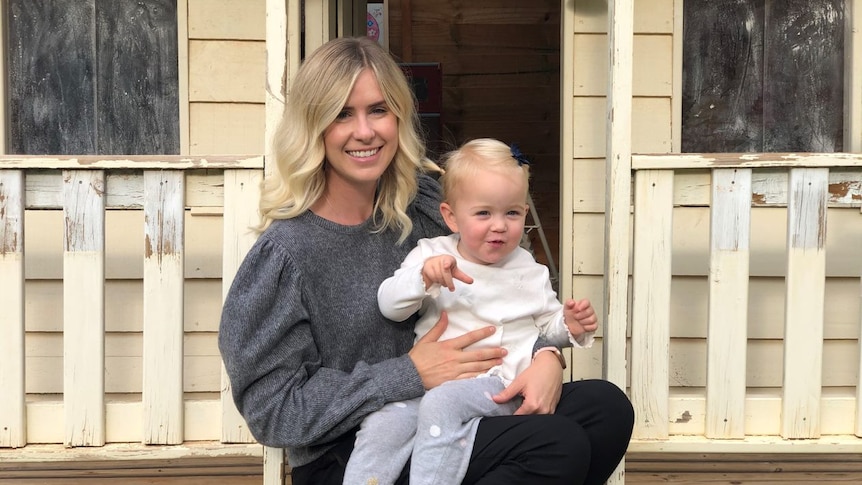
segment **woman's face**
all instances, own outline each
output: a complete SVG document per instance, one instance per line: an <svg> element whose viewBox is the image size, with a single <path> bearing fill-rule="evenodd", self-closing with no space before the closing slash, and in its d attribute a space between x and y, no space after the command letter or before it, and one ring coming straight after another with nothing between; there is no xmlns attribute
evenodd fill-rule
<svg viewBox="0 0 862 485"><path fill-rule="evenodd" d="M337 117L324 132L325 154L329 169L327 173L327 183L331 189L336 189L339 184L374 191L378 181L393 159L398 147L398 120L385 101L375 75L370 69L364 69L359 75L342 110Z"/></svg>

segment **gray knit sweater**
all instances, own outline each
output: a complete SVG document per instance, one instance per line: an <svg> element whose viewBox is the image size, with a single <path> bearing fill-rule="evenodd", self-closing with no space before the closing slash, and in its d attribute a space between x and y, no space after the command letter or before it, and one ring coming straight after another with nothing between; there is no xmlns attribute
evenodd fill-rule
<svg viewBox="0 0 862 485"><path fill-rule="evenodd" d="M326 444L358 425L364 417L389 402L415 398L424 392L419 374L406 353L412 347L414 319L398 323L385 319L379 312L376 296L378 285L397 269L419 238L437 236L448 232L439 212L440 188L430 177L421 176L419 193L407 211L415 225L411 236L401 245L396 244L398 234L391 230L374 234L370 221L358 226L342 226L308 212L292 219L276 221L259 238L239 268L224 304L218 343L231 383L234 400L255 438L263 444L287 448L290 466L299 467L321 456L331 445Z"/></svg>

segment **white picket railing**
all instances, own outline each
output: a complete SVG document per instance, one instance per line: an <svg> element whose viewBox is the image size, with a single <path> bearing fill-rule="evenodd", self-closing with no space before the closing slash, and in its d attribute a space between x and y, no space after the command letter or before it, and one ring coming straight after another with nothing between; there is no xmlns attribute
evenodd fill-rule
<svg viewBox="0 0 862 485"><path fill-rule="evenodd" d="M831 207L862 207L862 155L724 155L662 155L633 157L634 202L630 329L626 352L630 395L636 410L636 427L631 451L731 451L740 452L803 451L862 452L859 395L851 402L822 395L824 312L826 297L826 218ZM190 443L183 424L193 404L186 398L183 387L185 213L195 206L223 214L222 282L225 290L255 236L248 228L257 221L258 190L263 170L262 157L191 158L187 157L61 158L7 156L0 158L0 350L0 448L28 448L27 410L39 403L28 403L25 387L25 305L25 210L63 210L63 354L62 443L68 450L109 448L105 416L112 410L142 428L139 453L159 457L159 450ZM144 211L144 227L136 229L144 241L143 268L142 384L139 405L129 406L107 402L105 388L105 211L116 208ZM783 383L777 396L755 400L747 386L749 272L752 207L781 206L787 213L785 296L785 314ZM672 365L671 292L674 230L674 211L683 204L710 207L706 386L680 395L669 380ZM283 451L256 446L233 404L223 376L220 406L221 437L209 453L230 453L231 443L251 443L235 452L262 455L266 483L284 483ZM848 420L847 433L824 436L822 420ZM751 422L774 421L780 414L780 425L773 434L748 430ZM693 173L706 177L706 185L674 182ZM211 201L198 205L194 197Z"/></svg>
<svg viewBox="0 0 862 485"><path fill-rule="evenodd" d="M217 455L230 448L221 444L254 442L233 404L226 379L222 378L221 396L203 403L184 394L184 287L185 217L192 208L224 216L222 275L225 288L255 237L250 227L256 223L263 157L200 157L162 156L100 157L92 156L59 158L7 155L0 158L0 341L0 448L21 448L35 441L28 439L27 412L45 404L39 401L28 402L25 390L26 332L25 235L25 210L62 210L64 225L62 263L62 402L51 402L52 410L62 406L63 439L59 444L67 448L103 448L106 443L106 414L118 416L124 427L140 426L141 445L181 445L190 441L184 433L186 417L203 407L220 406L221 422L200 423L204 426L221 426L221 440L212 447ZM138 231L145 251L137 256L143 263L143 320L141 357L142 383L137 403L106 401L105 261L106 211L113 209L143 210L144 227L123 227L121 231ZM261 453L259 445L234 446L236 454ZM210 359L218 366L207 372L223 376L220 359ZM145 452L157 457L160 447L147 446Z"/></svg>
<svg viewBox="0 0 862 485"><path fill-rule="evenodd" d="M862 154L684 154L680 155L634 155L632 162L634 194L633 241L628 372L631 398L637 414L632 451L747 452L779 452L788 451L857 452L861 450L859 382L849 384L850 392L855 384L858 396L823 394L824 346L824 307L826 299L827 214L834 210L856 210L862 205ZM747 381L756 369L745 368L751 348L749 314L752 207L776 207L784 211L787 223L785 242L784 306L769 309L784 316L784 334L778 340L783 347L783 378L779 388L760 394ZM673 259L692 255L674 255L674 232L694 230L674 223L675 211L684 206L709 207L707 279L706 381L703 387L682 388L669 382L674 362L686 360L682 350L673 350L671 343L676 339L681 348L691 339L671 334ZM855 247L857 267L844 269L858 282L862 272L862 247ZM827 418L838 433L824 435L821 424ZM847 302L846 310L858 312L861 298ZM862 231L861 216L850 230L857 234ZM859 359L849 367L862 377Z"/></svg>

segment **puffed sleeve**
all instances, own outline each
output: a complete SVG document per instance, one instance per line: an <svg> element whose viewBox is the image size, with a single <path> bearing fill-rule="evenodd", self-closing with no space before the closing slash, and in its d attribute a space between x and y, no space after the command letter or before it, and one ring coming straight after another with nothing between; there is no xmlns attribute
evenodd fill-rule
<svg viewBox="0 0 862 485"><path fill-rule="evenodd" d="M303 300L303 276L284 247L269 240L258 240L240 266L224 303L219 334L219 347L231 383L234 400L255 438L265 445L281 447L301 447L321 444L341 435L359 424L364 416L380 408L387 402L415 398L424 392L421 379L408 356L404 355L372 364L359 361L349 372L323 366L320 352L312 334L308 311Z"/></svg>

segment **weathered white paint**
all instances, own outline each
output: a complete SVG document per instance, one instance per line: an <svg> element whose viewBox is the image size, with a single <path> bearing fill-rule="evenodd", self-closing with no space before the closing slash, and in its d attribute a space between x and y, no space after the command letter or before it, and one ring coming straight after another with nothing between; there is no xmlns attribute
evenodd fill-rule
<svg viewBox="0 0 862 485"><path fill-rule="evenodd" d="M712 438L744 438L744 406L746 386L746 355L748 311L749 252L751 197L751 169L718 169L713 171L710 247L709 297L707 369L707 419L706 436Z"/></svg>
<svg viewBox="0 0 862 485"><path fill-rule="evenodd" d="M626 0L609 0L607 7L609 40L608 57L609 72L607 93L606 130L606 195L605 213L608 223L605 228L604 273L608 281L604 295L603 313L598 316L604 320L603 339L603 377L625 390L626 379L626 358L625 345L628 314L628 282L630 198L631 194L632 113L634 3ZM624 457L606 483L611 484L624 484L625 461Z"/></svg>
<svg viewBox="0 0 862 485"><path fill-rule="evenodd" d="M663 441L647 441L633 440L626 451L633 452L701 453L815 453L831 454L836 453L844 453L857 454L862 453L862 442L854 436L845 436L832 436L808 440L784 440L776 436L749 436L740 440L715 440L699 436L674 436L673 440Z"/></svg>
<svg viewBox="0 0 862 485"><path fill-rule="evenodd" d="M606 150L607 158L606 173L605 242L604 273L608 281L604 301L605 306L600 317L603 322L604 377L624 389L626 372L625 340L628 314L629 234L631 180L632 114L633 2L623 0L608 1L609 67L606 130Z"/></svg>
<svg viewBox="0 0 862 485"><path fill-rule="evenodd" d="M632 156L632 168L636 170L655 169L685 169L782 167L786 168L791 167L862 167L862 153L717 153L701 154L688 153L684 154L664 154L650 155L640 154Z"/></svg>
<svg viewBox="0 0 862 485"><path fill-rule="evenodd" d="M820 406L823 350L823 317L825 278L826 201L828 168L791 168L789 177L787 222L787 288L785 310L784 362L784 391L782 413L782 437L789 439L798 438L820 438Z"/></svg>
<svg viewBox="0 0 862 485"><path fill-rule="evenodd" d="M102 446L105 442L104 417L104 234L104 172L73 170L63 172L64 184L64 209L65 225L63 266L64 270L64 388L65 428L64 445L69 446Z"/></svg>
<svg viewBox="0 0 862 485"><path fill-rule="evenodd" d="M286 463L284 450L281 448L269 447L267 446L263 448L263 474L264 476L263 485L285 485L285 465Z"/></svg>
<svg viewBox="0 0 862 485"><path fill-rule="evenodd" d="M24 174L18 170L0 170L0 310L0 379L0 391L4 395L0 402L0 448L10 447L17 448L26 445L25 369L24 342L25 329L24 312Z"/></svg>
<svg viewBox="0 0 862 485"><path fill-rule="evenodd" d="M745 437L768 436L780 439L782 396L781 387L767 388L749 387L745 402ZM703 388L695 387L671 388L669 408L670 412L670 442L681 436L705 436L706 424L706 401ZM855 388L833 388L823 393L822 406L823 435L840 436L849 436L853 434L852 423L847 421L847 416L852 415L855 404Z"/></svg>
<svg viewBox="0 0 862 485"><path fill-rule="evenodd" d="M184 172L175 170L167 171L144 171L144 234L145 242L143 280L143 444L179 444L183 442L183 398L184 242Z"/></svg>
<svg viewBox="0 0 862 485"><path fill-rule="evenodd" d="M631 398L635 411L635 422L634 437L644 439L664 439L668 438L669 348L669 323L671 263L673 171L650 171L637 173L635 178L634 239L632 277L631 342Z"/></svg>
<svg viewBox="0 0 862 485"><path fill-rule="evenodd" d="M266 172L271 171L273 155L273 143L283 112L292 81L299 67L301 56L301 42L300 38L302 17L300 0L267 0L266 7L267 56L266 61L266 90L265 101L266 105L264 147L264 151L267 161Z"/></svg>
<svg viewBox="0 0 862 485"><path fill-rule="evenodd" d="M113 158L109 156L89 155L65 157L61 156L23 155L1 155L0 164L5 169L38 169L42 170L51 169L78 170L129 169L133 170L156 169L218 169L263 168L263 156L259 155L241 156L212 156L208 157L198 156L172 155L131 155L120 158Z"/></svg>
<svg viewBox="0 0 862 485"><path fill-rule="evenodd" d="M225 187L225 205L223 259L223 296L226 296L238 268L246 254L253 244L257 235L252 229L260 222L257 204L260 198L260 189L261 175L260 171L228 170L224 173ZM245 422L235 407L231 393L230 382L226 373L222 368L222 403L223 407L222 426L222 441L228 443L247 442L254 441Z"/></svg>
<svg viewBox="0 0 862 485"><path fill-rule="evenodd" d="M205 208L221 210L223 203L223 179L220 171L186 170L185 195L186 205L198 210ZM26 196L25 201L27 209L62 209L62 174L56 171L36 170L26 170ZM132 172L106 173L106 209L142 209L144 202L144 188L143 175L140 171Z"/></svg>
<svg viewBox="0 0 862 485"><path fill-rule="evenodd" d="M160 447L143 445L136 443L121 443L109 444L99 448L82 448L70 449L55 445L32 445L19 450L0 450L0 461L12 463L16 462L23 463L43 462L48 463L62 461L129 460L169 460L200 457L222 457L245 456L261 457L262 453L261 446L254 444L247 444L227 445L216 442L203 442L199 443L186 443L181 446Z"/></svg>
<svg viewBox="0 0 862 485"><path fill-rule="evenodd" d="M139 395L106 394L105 410L106 418L106 443L143 443L144 437L140 418L144 412ZM31 395L27 407L27 435L28 447L32 444L58 444L63 442L63 433L64 413L62 396ZM219 424L222 412L219 393L197 394L193 397L188 397L184 402L184 431L185 443L198 442L219 442L221 434ZM160 449L158 445L151 449Z"/></svg>

